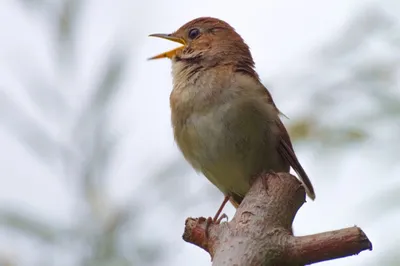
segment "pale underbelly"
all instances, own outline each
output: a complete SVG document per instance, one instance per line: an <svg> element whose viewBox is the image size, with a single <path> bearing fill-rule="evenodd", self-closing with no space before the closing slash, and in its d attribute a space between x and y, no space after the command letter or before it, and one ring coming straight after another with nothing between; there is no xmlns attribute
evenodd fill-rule
<svg viewBox="0 0 400 266"><path fill-rule="evenodd" d="M288 167L282 160L281 156L277 152L277 130L276 123L272 120L267 118L260 113L254 112L253 109L248 111L242 108L239 114L243 119L237 119L236 114L229 111L228 109L192 117L179 134L176 134L177 142L186 158L196 170L200 171L222 192L226 195L230 195L235 194L242 197L246 194L250 187L252 178L263 171L287 171Z"/></svg>

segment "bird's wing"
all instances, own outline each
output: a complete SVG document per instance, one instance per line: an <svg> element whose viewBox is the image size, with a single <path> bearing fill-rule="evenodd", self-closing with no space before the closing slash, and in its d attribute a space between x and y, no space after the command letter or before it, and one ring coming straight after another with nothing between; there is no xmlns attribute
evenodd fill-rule
<svg viewBox="0 0 400 266"><path fill-rule="evenodd" d="M277 116L276 119L277 126L280 133L280 137L278 145L278 151L284 160L286 160L293 169L297 174L302 182L305 188L307 194L313 201L315 198L315 193L311 182L296 156L288 133L285 127L279 117L282 113L277 107L273 100L272 96L265 86L263 85L259 79L256 79L250 75L243 75L241 76L237 76L238 82L244 90L242 90L246 93L248 92L247 88L252 86L259 95L265 100L267 104L271 104L276 111Z"/></svg>
<svg viewBox="0 0 400 266"><path fill-rule="evenodd" d="M281 134L281 138L278 145L278 151L281 155L290 165L297 174L304 185L307 194L313 201L315 198L315 194L314 189L310 180L308 176L296 156L288 133L285 127L279 117L278 117L276 121L278 127ZM258 83L262 86L268 103L273 105L276 110L278 114L283 114L277 107L273 100L272 96L265 86L260 83Z"/></svg>
<svg viewBox="0 0 400 266"><path fill-rule="evenodd" d="M280 119L276 121L281 133L281 137L280 141L278 145L278 151L285 160L289 162L290 165L297 174L303 183L307 194L313 201L315 198L315 194L313 186L308 176L298 160L293 148L290 138L286 129Z"/></svg>

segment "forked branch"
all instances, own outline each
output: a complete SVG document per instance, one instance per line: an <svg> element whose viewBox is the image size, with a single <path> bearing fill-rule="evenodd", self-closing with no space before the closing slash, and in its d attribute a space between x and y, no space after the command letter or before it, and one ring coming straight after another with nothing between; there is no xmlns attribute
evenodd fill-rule
<svg viewBox="0 0 400 266"><path fill-rule="evenodd" d="M292 175L285 173L267 174L261 176L256 180L231 221L219 224L211 224L208 228L208 234L206 234L206 218L187 218L183 239L206 250L211 256L214 266L230 265L245 266L300 266L357 254L364 250L372 250L372 244L360 228L354 227L312 235L297 237L292 235L292 223L297 212L305 201L305 191L297 179Z"/></svg>

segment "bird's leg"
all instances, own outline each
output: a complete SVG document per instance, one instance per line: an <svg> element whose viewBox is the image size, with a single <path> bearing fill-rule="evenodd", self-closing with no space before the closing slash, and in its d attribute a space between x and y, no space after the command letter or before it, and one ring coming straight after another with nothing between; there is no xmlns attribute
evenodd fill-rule
<svg viewBox="0 0 400 266"><path fill-rule="evenodd" d="M208 237L208 231L209 227L212 223L217 224L221 224L219 223L223 220L221 219L227 218L228 220L228 217L224 212L221 216L221 213L227 202L229 201L230 197L231 196L225 196L225 197L222 203L214 217L215 218L208 217L206 222L206 226L205 231L207 239Z"/></svg>
<svg viewBox="0 0 400 266"><path fill-rule="evenodd" d="M230 197L231 196L225 196L225 197L222 203L214 217L212 221L214 222L212 223L217 223L217 224L223 219L219 218L219 217L223 209L228 201L229 201ZM222 214L222 216L226 216L227 218L226 214Z"/></svg>

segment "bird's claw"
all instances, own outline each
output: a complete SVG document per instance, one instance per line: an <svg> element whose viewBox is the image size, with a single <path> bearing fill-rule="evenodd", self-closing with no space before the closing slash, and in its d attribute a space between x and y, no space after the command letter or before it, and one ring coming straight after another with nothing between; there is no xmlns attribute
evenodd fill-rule
<svg viewBox="0 0 400 266"><path fill-rule="evenodd" d="M212 223L213 223L213 219L212 217L208 217L206 220L205 233L206 238L208 239L209 237L209 228Z"/></svg>
<svg viewBox="0 0 400 266"><path fill-rule="evenodd" d="M224 212L221 216L217 217L217 216L213 218L212 217L208 217L206 220L206 224L205 229L206 238L209 238L209 228L211 224L215 224L216 225L220 224L223 219L227 219L228 222L228 217Z"/></svg>
<svg viewBox="0 0 400 266"><path fill-rule="evenodd" d="M224 213L215 221L216 224L220 224L223 219L226 219L227 222L229 220L228 216Z"/></svg>

